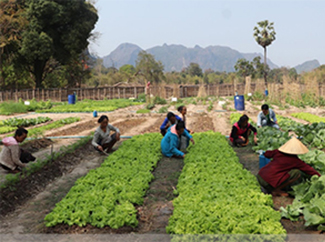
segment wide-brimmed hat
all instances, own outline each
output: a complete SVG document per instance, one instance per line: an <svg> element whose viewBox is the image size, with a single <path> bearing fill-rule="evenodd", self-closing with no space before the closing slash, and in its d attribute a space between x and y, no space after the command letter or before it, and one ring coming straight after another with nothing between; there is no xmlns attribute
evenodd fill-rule
<svg viewBox="0 0 325 242"><path fill-rule="evenodd" d="M297 139L298 138L293 137L292 138L279 148L278 150L282 152L287 154L291 154L296 155L305 154L309 152L308 148L301 142Z"/></svg>

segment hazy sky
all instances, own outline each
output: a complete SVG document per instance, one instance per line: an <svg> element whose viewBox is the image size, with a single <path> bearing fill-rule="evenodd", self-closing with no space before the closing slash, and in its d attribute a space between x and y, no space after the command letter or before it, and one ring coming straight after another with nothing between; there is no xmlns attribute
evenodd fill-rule
<svg viewBox="0 0 325 242"><path fill-rule="evenodd" d="M99 19L95 30L101 34L98 40L90 46L91 52L101 57L106 56L122 43L126 42L135 44L145 49L164 44L181 44L187 47L193 47L197 45L204 47L215 45L227 46L244 53L258 52L263 53L263 49L255 41L253 37L253 29L257 22L267 19L275 24L276 39L268 49L268 57L276 64L280 66L294 66L308 60L317 59L321 64L325 64L325 1L319 0L282 0L230 1L208 0L175 0L171 1L149 0L144 1L132 0L97 0L96 6L99 13Z"/></svg>

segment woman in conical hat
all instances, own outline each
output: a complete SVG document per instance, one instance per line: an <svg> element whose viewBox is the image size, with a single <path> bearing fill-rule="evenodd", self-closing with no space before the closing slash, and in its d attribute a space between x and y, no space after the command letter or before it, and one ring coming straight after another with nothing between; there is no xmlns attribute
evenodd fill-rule
<svg viewBox="0 0 325 242"><path fill-rule="evenodd" d="M302 181L302 176L309 176L316 175L321 176L316 170L298 158L297 154L298 155L307 153L308 151L307 147L300 142L297 138L293 137L277 150L270 151L266 151L264 155L267 158L272 159L272 161L261 169L258 174L257 178L261 186L268 192L275 196L289 196L284 190L288 190L291 186L296 184Z"/></svg>

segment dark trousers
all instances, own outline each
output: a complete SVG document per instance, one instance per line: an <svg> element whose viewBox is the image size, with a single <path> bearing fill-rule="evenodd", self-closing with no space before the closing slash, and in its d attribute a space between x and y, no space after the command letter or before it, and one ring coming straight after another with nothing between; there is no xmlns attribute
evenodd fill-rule
<svg viewBox="0 0 325 242"><path fill-rule="evenodd" d="M20 149L20 161L23 163L28 163L32 161L35 161L36 158L29 152L26 151L22 149ZM3 169L7 171L11 171L12 170L8 167L4 165L0 164L0 165ZM16 168L17 170L17 167Z"/></svg>
<svg viewBox="0 0 325 242"><path fill-rule="evenodd" d="M117 142L116 137L116 133L114 133L114 134L110 136L111 140L109 142L105 143L102 144L102 142L99 144L98 145L102 146L103 150L105 151L107 148L107 151L110 151L116 142ZM98 151L99 151L97 147L93 147Z"/></svg>

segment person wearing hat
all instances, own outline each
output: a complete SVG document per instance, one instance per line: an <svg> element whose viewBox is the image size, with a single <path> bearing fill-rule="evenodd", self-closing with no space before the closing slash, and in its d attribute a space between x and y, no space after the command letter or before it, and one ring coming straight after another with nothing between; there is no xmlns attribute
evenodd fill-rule
<svg viewBox="0 0 325 242"><path fill-rule="evenodd" d="M293 185L295 185L301 182L303 177L309 177L313 175L321 176L320 173L300 159L299 159L297 155L308 153L307 147L300 142L297 138L293 137L277 150L267 151L263 154L267 158L272 159L272 161L262 168L257 175L257 179L263 190L263 188L269 193L275 196L289 196L284 190L288 190Z"/></svg>

